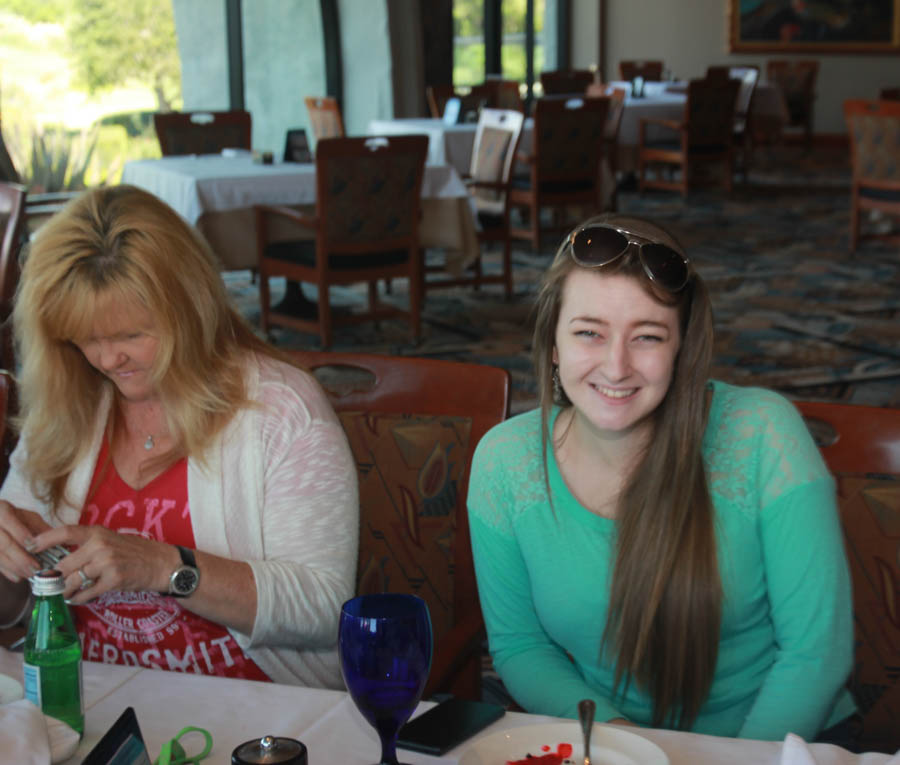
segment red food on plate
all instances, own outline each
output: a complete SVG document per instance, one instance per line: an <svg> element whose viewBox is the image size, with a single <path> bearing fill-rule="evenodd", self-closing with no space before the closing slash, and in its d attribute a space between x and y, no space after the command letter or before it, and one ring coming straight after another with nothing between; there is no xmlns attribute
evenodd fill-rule
<svg viewBox="0 0 900 765"><path fill-rule="evenodd" d="M571 757L573 749L572 745L568 743L559 743L555 752L551 752L549 746L543 746L542 750L548 753L542 755L528 754L521 760L507 761L505 765L560 765L569 758Z"/></svg>

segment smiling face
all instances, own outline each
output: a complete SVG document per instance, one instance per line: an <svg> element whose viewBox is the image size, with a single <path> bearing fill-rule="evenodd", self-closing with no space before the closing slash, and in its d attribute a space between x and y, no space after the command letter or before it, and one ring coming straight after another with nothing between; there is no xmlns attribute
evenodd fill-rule
<svg viewBox="0 0 900 765"><path fill-rule="evenodd" d="M623 435L642 429L668 392L681 342L677 308L660 303L648 294L637 279L619 274L603 275L597 270L576 268L566 277L555 335L553 360L559 367L560 382L574 409L575 420L600 436Z"/></svg>
<svg viewBox="0 0 900 765"><path fill-rule="evenodd" d="M148 311L141 306L125 305L122 301L111 302L100 318L95 321L92 330L87 338L73 341L90 364L114 383L123 398L131 402L147 401L157 395L151 380L151 372L159 347L159 341L154 332L154 324Z"/></svg>

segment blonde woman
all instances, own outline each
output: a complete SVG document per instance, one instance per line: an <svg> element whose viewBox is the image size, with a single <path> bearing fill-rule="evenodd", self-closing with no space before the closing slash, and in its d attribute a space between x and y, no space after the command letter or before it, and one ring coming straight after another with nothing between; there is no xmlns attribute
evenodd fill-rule
<svg viewBox="0 0 900 765"><path fill-rule="evenodd" d="M210 249L169 207L147 192L126 186L87 191L44 226L33 244L23 270L13 318L21 356L21 438L0 498L0 621L13 621L28 610L26 579L36 568L35 554L61 544L72 551L56 566L65 576L86 659L324 687L342 687L335 649L340 605L353 593L358 532L358 502L355 467L338 419L315 381L255 336L229 304Z"/></svg>
<svg viewBox="0 0 900 765"><path fill-rule="evenodd" d="M678 242L659 226L633 218L616 216L590 220L567 237L546 274L538 299L533 348L541 398L540 408L506 421L485 435L474 456L468 502L478 585L495 667L515 700L529 711L574 718L581 698L597 702L597 720L682 729L723 736L781 740L790 731L810 739L855 712L844 685L852 661L852 621L849 579L832 481L795 407L776 393L708 380L713 342L711 309L705 288Z"/></svg>

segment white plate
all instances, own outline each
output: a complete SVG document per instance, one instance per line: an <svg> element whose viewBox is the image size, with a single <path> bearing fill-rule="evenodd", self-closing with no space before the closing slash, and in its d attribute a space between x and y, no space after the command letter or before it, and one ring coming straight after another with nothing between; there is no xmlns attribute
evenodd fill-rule
<svg viewBox="0 0 900 765"><path fill-rule="evenodd" d="M24 693L22 684L14 678L8 675L0 673L0 704L6 704L24 698Z"/></svg>
<svg viewBox="0 0 900 765"><path fill-rule="evenodd" d="M487 735L475 741L463 752L458 765L501 765L526 758L527 753L538 757L555 751L560 743L572 744L572 756L566 759L573 763L581 762L583 755L582 735L578 722L572 722L542 724L510 729ZM591 741L591 765L670 765L667 756L657 745L638 735L628 732L617 726L594 724Z"/></svg>

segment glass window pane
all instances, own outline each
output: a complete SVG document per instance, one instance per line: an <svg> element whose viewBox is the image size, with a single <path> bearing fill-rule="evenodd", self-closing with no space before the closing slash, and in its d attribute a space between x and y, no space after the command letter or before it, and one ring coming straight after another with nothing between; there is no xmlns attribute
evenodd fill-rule
<svg viewBox="0 0 900 765"><path fill-rule="evenodd" d="M3 139L19 177L33 192L75 189L102 183L117 183L127 159L160 155L151 116L158 109L182 108L181 74L171 0L45 0L41 2L6 4L0 11L0 85Z"/></svg>
<svg viewBox="0 0 900 765"><path fill-rule="evenodd" d="M319 0L296 0L288 4L281 0L255 0L242 3L245 106L252 116L254 148L272 151L277 155L283 150L287 129L303 127L311 136L304 97L327 95L325 69L324 38Z"/></svg>
<svg viewBox="0 0 900 765"><path fill-rule="evenodd" d="M454 44L453 73L453 86L469 86L482 83L485 78L484 11L484 0L454 0L453 5Z"/></svg>

